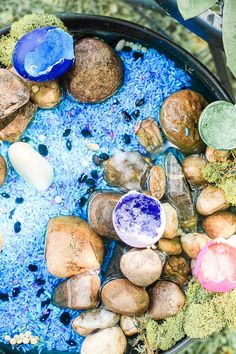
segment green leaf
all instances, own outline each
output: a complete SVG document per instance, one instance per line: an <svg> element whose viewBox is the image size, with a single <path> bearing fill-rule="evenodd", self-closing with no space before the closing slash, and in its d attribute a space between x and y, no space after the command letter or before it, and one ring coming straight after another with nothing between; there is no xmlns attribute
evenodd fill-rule
<svg viewBox="0 0 236 354"><path fill-rule="evenodd" d="M225 0L224 4L223 21L223 41L227 62L227 64L230 69L235 77L236 77L236 0Z"/></svg>
<svg viewBox="0 0 236 354"><path fill-rule="evenodd" d="M217 1L218 0L177 0L177 2L178 8L181 14L185 21L186 20L192 18L199 15L207 10L214 5ZM236 0L232 0L234 1Z"/></svg>

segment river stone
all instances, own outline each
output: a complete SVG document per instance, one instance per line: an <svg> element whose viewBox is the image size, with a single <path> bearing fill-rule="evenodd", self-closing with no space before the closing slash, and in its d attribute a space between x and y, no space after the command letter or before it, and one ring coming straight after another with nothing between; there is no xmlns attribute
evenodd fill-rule
<svg viewBox="0 0 236 354"><path fill-rule="evenodd" d="M127 279L116 279L108 282L103 288L101 294L102 300L106 308L109 310L119 314L128 316L141 315L145 312L147 308L149 303L149 299L148 294L144 288L141 288L133 284Z"/></svg>
<svg viewBox="0 0 236 354"><path fill-rule="evenodd" d="M112 218L113 211L121 196L121 194L119 193L103 191L96 191L91 197L88 204L88 217L89 223L93 230L103 237L112 238L110 239L120 240L114 228Z"/></svg>
<svg viewBox="0 0 236 354"><path fill-rule="evenodd" d="M7 175L7 166L6 161L2 155L0 155L0 188L3 185L6 179Z"/></svg>
<svg viewBox="0 0 236 354"><path fill-rule="evenodd" d="M108 44L98 39L89 37L91 38L83 38L78 41L75 46L75 62L72 68L64 75L64 84L71 96L80 102L91 103L100 102L114 94L120 87L123 81L123 63L119 57Z"/></svg>
<svg viewBox="0 0 236 354"><path fill-rule="evenodd" d="M78 217L74 216L58 216L58 217L51 218L47 226L46 237L46 247L45 254L48 270L53 275L59 278L66 278L78 274L87 270L95 270L100 268L103 260L103 243L101 239L89 226L85 221Z"/></svg>
<svg viewBox="0 0 236 354"><path fill-rule="evenodd" d="M11 114L6 118L10 120L9 121L8 124L2 129L0 131L0 140L12 143L18 141L21 137L25 131L32 120L36 111L37 107L36 105L29 101L23 106L16 111Z"/></svg>
<svg viewBox="0 0 236 354"><path fill-rule="evenodd" d="M10 72L6 69L1 68L0 71L0 129L3 129L13 118L8 116L10 115L28 102L30 95L29 91L27 87L21 79L16 75Z"/></svg>
<svg viewBox="0 0 236 354"><path fill-rule="evenodd" d="M90 309L96 307L98 303L98 295L101 284L99 276L95 273L90 272L86 272L75 276L58 284L54 290L53 297L53 304L58 307L60 307L78 310L86 309Z"/></svg>
<svg viewBox="0 0 236 354"><path fill-rule="evenodd" d="M190 90L183 90L173 94L166 99L161 107L160 118L162 129L167 139L177 146L183 153L190 154L201 152L204 148L204 144L199 134L198 127L198 121L203 110L207 104L204 98L199 94Z"/></svg>

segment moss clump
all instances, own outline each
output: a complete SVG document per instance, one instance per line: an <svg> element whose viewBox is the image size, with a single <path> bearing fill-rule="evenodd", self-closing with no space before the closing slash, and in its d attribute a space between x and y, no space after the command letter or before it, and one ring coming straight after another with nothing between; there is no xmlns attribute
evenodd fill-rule
<svg viewBox="0 0 236 354"><path fill-rule="evenodd" d="M60 19L53 15L48 15L44 14L40 15L36 14L30 14L23 17L18 21L13 23L10 30L9 34L5 35L0 38L0 63L7 67L12 65L12 54L15 46L18 40L27 33L37 28L49 26L53 26L61 28L66 30L64 23Z"/></svg>
<svg viewBox="0 0 236 354"><path fill-rule="evenodd" d="M229 155L227 160L223 162L218 162L208 163L203 170L203 175L206 180L210 183L212 183L223 190L226 198L229 203L236 206L236 152L234 149Z"/></svg>
<svg viewBox="0 0 236 354"><path fill-rule="evenodd" d="M140 333L140 339L145 343L140 353L153 353L157 350L167 350L175 345L174 344L186 336L193 338L204 338L214 333L218 332L227 326L233 329L236 329L236 290L226 293L211 293L202 288L198 281L193 279L189 284L186 293L186 303L180 312L176 315L168 318L162 322L158 322L147 316L145 321L139 323Z"/></svg>

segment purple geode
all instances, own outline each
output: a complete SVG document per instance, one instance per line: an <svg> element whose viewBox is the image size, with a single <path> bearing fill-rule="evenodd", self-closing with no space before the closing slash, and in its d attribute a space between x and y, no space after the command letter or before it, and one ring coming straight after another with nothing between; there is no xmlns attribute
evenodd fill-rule
<svg viewBox="0 0 236 354"><path fill-rule="evenodd" d="M166 222L165 213L161 203L156 198L134 191L130 191L121 198L113 212L113 224L118 235L122 241L131 246L140 248L150 246L156 243L161 237L164 231Z"/></svg>

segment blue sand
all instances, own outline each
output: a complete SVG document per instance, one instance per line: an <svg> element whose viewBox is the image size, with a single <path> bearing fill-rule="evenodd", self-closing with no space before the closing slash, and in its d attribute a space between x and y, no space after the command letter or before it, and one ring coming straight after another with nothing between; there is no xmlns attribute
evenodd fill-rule
<svg viewBox="0 0 236 354"><path fill-rule="evenodd" d="M29 329L33 335L40 336L42 348L64 351L79 351L83 338L74 333L70 326L63 325L59 319L64 310L54 307L51 303L45 307L40 306L42 302L50 298L54 287L60 281L48 273L44 257L45 229L49 218L58 215L69 215L74 214L86 218L86 204L81 208L81 196L87 199L89 192L89 185L78 181L82 173L90 177L90 170L97 170L98 176L96 183L96 188L107 188L102 176L102 169L94 165L92 159L95 153L88 149L87 143L97 143L100 147L98 155L103 152L111 154L117 149L122 149L126 151L137 150L144 153L144 149L140 146L134 132L134 125L147 117L153 117L158 120L160 108L165 98L179 90L190 87L190 79L185 72L175 67L174 63L154 50L148 50L143 59L134 60L132 53L120 52L125 66L125 81L119 92L105 102L98 104L79 104L66 95L58 107L48 110L39 109L31 125L24 134L24 138L38 151L39 144L46 144L48 151L47 159L52 165L55 172L55 179L49 190L44 193L38 193L21 179L10 166L8 161L9 172L6 182L0 190L0 219L1 231L4 236L4 246L0 256L0 341L4 341L4 335L8 334L12 336ZM131 116L133 111L138 109L140 113L139 119L128 122L123 120L122 111L127 111ZM107 248L105 265L108 265L114 242ZM7 157L8 144L1 144L1 151L2 155ZM29 271L28 267L31 263L38 266L38 270L34 272ZM80 133L84 129L89 130L93 136L85 137ZM130 137L130 144L124 144L123 137L127 133ZM135 102L144 98L144 105L136 107ZM13 226L20 221L20 231L16 233ZM69 311L73 319L78 315L79 311ZM58 205L55 200L55 196L60 196L62 201ZM70 346L66 341L75 340L76 346ZM30 345L23 345L24 350L30 350ZM47 318L44 322L40 321L45 314ZM9 301L2 301L1 297L6 300L8 294Z"/></svg>

